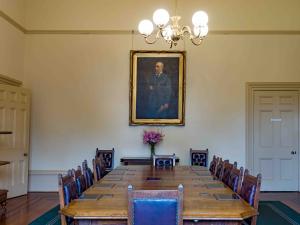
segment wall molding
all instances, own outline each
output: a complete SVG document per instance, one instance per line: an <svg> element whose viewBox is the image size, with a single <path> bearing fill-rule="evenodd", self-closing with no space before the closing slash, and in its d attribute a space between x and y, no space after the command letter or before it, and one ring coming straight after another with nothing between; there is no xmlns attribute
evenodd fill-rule
<svg viewBox="0 0 300 225"><path fill-rule="evenodd" d="M29 170L29 175L57 175L61 173L64 174L68 173L67 172L66 170Z"/></svg>
<svg viewBox="0 0 300 225"><path fill-rule="evenodd" d="M17 29L23 33L27 35L91 35L89 34L98 35L127 35L138 34L138 31L134 30L107 30L103 29L95 30L81 30L63 29L59 30L53 29L27 29L5 13L0 10L0 17L1 17ZM300 30L210 30L208 35L300 35Z"/></svg>
<svg viewBox="0 0 300 225"><path fill-rule="evenodd" d="M10 85L20 87L24 84L20 81L4 75L0 74L0 84Z"/></svg>

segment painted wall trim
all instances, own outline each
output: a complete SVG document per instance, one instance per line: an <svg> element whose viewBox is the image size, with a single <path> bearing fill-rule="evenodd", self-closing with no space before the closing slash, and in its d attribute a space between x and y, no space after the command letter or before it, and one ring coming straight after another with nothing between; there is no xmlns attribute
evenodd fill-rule
<svg viewBox="0 0 300 225"><path fill-rule="evenodd" d="M138 34L138 31L134 30L77 30L71 30L67 29L63 30L47 29L27 29L5 13L0 10L0 17L1 17L17 29L24 33L24 34L33 35L85 35L89 34L98 35L127 35ZM300 30L210 30L208 35L300 35Z"/></svg>
<svg viewBox="0 0 300 225"><path fill-rule="evenodd" d="M10 24L20 31L24 33L26 32L26 30L22 25L17 22L12 18L6 14L1 10L0 11L0 17L1 17L5 20Z"/></svg>
<svg viewBox="0 0 300 225"><path fill-rule="evenodd" d="M29 170L29 175L58 175L60 173L65 174L68 172L65 170Z"/></svg>
<svg viewBox="0 0 300 225"><path fill-rule="evenodd" d="M17 80L5 75L0 74L0 84L12 85L13 86L21 87L23 83L21 81Z"/></svg>

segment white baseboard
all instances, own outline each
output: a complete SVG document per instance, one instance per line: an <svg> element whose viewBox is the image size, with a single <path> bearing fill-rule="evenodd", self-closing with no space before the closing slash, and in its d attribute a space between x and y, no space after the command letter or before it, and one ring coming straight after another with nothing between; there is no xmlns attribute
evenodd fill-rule
<svg viewBox="0 0 300 225"><path fill-rule="evenodd" d="M29 173L29 192L57 192L58 190L58 174L61 173L65 174L66 172L67 171L57 170L30 170Z"/></svg>

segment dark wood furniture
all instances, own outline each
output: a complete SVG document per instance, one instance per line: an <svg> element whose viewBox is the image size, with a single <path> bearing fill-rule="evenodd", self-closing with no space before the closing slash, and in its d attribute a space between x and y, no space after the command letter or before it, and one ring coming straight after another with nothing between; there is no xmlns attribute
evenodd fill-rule
<svg viewBox="0 0 300 225"><path fill-rule="evenodd" d="M207 167L208 165L208 149L204 150L193 150L191 147L190 152L190 157L191 165L194 166L202 166Z"/></svg>
<svg viewBox="0 0 300 225"><path fill-rule="evenodd" d="M218 180L214 180L207 168L196 166L176 166L170 169L162 169L151 166L119 166L110 173L87 190L84 194L94 195L94 199L86 199L74 200L66 207L61 210L62 214L74 218L79 225L98 225L107 223L110 224L127 224L128 214L128 203L127 188L130 183L137 189L142 190L176 190L179 184L184 185L183 210L183 220L185 225L189 224L208 225L240 225L244 219L257 215L257 210L242 199L237 199L221 200L217 197L220 195L233 196L233 191Z"/></svg>
<svg viewBox="0 0 300 225"><path fill-rule="evenodd" d="M0 198L1 212L1 216L5 215L6 213L7 198L7 194L8 190L0 190Z"/></svg>
<svg viewBox="0 0 300 225"><path fill-rule="evenodd" d="M164 225L168 224L179 225L183 225L183 219L182 215L183 209L183 185L180 184L177 190L134 190L132 185L128 185L128 225L133 225L137 224L146 225Z"/></svg>
<svg viewBox="0 0 300 225"><path fill-rule="evenodd" d="M120 162L124 165L152 165L153 163L153 159L150 157L124 157L120 159ZM180 159L177 157L175 157L176 164L177 163L179 163Z"/></svg>
<svg viewBox="0 0 300 225"><path fill-rule="evenodd" d="M262 177L259 173L256 177L249 174L249 171L246 169L244 173L243 179L240 191L239 193L242 198L252 206L256 209L258 209L259 196L260 192L261 182ZM246 224L252 225L256 225L257 220L257 216L255 216L253 217L245 220Z"/></svg>
<svg viewBox="0 0 300 225"><path fill-rule="evenodd" d="M209 170L213 176L214 174L215 176L216 170L216 169L219 159L219 157L216 157L214 154L212 161L210 163Z"/></svg>
<svg viewBox="0 0 300 225"><path fill-rule="evenodd" d="M222 182L226 184L228 184L229 179L232 168L237 168L237 162L234 162L234 164L232 164L228 162L225 161L224 166L222 178Z"/></svg>
<svg viewBox="0 0 300 225"><path fill-rule="evenodd" d="M176 158L175 154L171 155L153 155L153 166L158 167L163 167L165 168L174 167L176 163Z"/></svg>
<svg viewBox="0 0 300 225"><path fill-rule="evenodd" d="M224 169L224 164L225 162L221 159L223 158L220 158L216 167L215 173L215 177L220 180L222 180Z"/></svg>
<svg viewBox="0 0 300 225"><path fill-rule="evenodd" d="M77 170L73 169L72 170L72 176L74 177L76 184L78 196L79 196L87 189L87 185L85 176L83 174L82 170L80 166L78 166Z"/></svg>
<svg viewBox="0 0 300 225"><path fill-rule="evenodd" d="M82 164L82 168L83 174L86 180L86 184L87 188L91 187L93 185L94 181L94 176L92 171L88 166L87 160L84 160Z"/></svg>
<svg viewBox="0 0 300 225"><path fill-rule="evenodd" d="M96 154L95 157L100 157L100 155L105 163L106 173L106 174L113 170L114 166L114 152L115 152L114 148L106 150L97 148L96 150Z"/></svg>
<svg viewBox="0 0 300 225"><path fill-rule="evenodd" d="M97 157L92 160L93 166L93 172L94 178L94 182L98 181L106 175L106 170L105 163L102 159L102 158L101 154L100 157Z"/></svg>
<svg viewBox="0 0 300 225"><path fill-rule="evenodd" d="M78 198L79 197L78 195L75 178L74 177L72 174L72 170L69 170L66 175L58 174L58 187L59 197L60 207L61 209L68 205L73 200ZM64 225L69 225L74 221L72 217L68 217L61 214L61 224Z"/></svg>
<svg viewBox="0 0 300 225"><path fill-rule="evenodd" d="M239 168L241 169L233 168L232 167L228 181L228 183L226 185L230 187L234 192L239 193L240 191L243 175L243 167Z"/></svg>
<svg viewBox="0 0 300 225"><path fill-rule="evenodd" d="M6 213L7 197L8 190L4 189L0 189L0 200L1 210L2 208L1 212L1 216L5 215ZM9 164L11 163L8 161L0 161L0 166L3 166Z"/></svg>

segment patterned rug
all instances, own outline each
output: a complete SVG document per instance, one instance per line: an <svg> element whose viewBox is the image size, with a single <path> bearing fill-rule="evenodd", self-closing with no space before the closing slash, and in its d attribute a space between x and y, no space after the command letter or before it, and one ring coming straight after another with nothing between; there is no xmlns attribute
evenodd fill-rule
<svg viewBox="0 0 300 225"><path fill-rule="evenodd" d="M295 211L286 205L279 201L260 201L259 206L259 211L260 215L258 217L257 225L300 225L300 214ZM60 217L59 212L59 206L56 206L35 220L28 225L61 225Z"/></svg>
<svg viewBox="0 0 300 225"><path fill-rule="evenodd" d="M257 225L300 225L300 214L286 205L279 201L260 201L259 204L259 214L258 218Z"/></svg>
<svg viewBox="0 0 300 225"><path fill-rule="evenodd" d="M61 225L61 223L59 211L60 208L58 204L57 206L48 211L38 218L29 224L30 225Z"/></svg>

